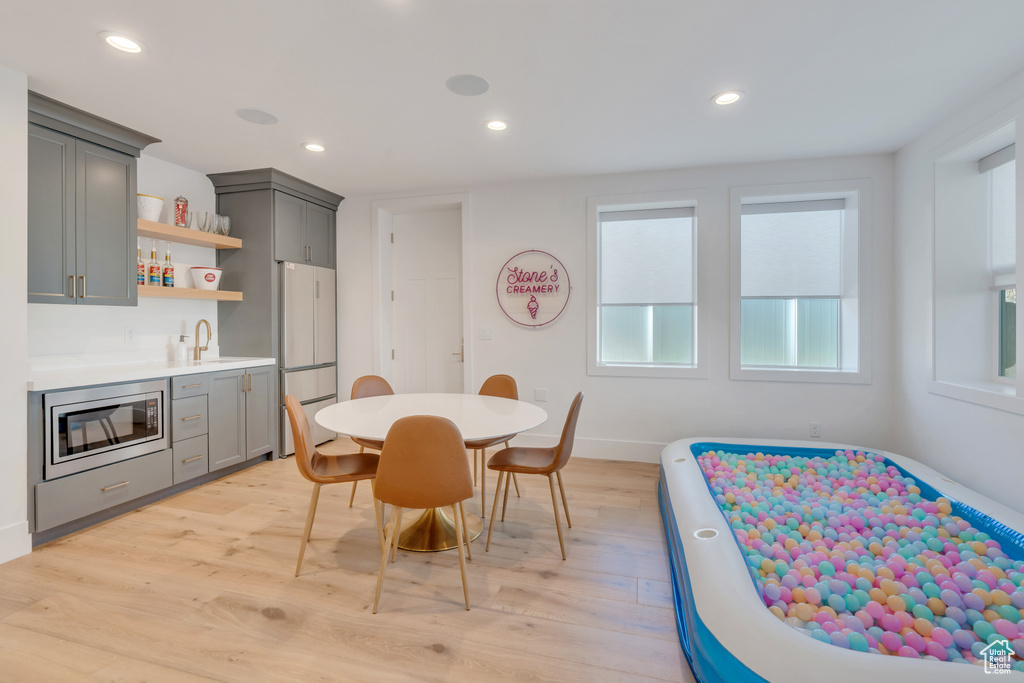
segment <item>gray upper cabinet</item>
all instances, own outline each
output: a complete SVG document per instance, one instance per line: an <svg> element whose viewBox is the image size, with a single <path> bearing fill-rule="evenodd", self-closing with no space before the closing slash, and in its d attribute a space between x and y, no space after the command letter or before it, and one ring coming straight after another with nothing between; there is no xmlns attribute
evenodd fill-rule
<svg viewBox="0 0 1024 683"><path fill-rule="evenodd" d="M336 212L314 204L307 204L305 231L305 242L308 247L309 259L308 264L329 268L335 268L336 260L336 250L335 246L336 234Z"/></svg>
<svg viewBox="0 0 1024 683"><path fill-rule="evenodd" d="M304 234L307 211L307 202L280 191L274 191L273 195L274 209L274 256L276 260L299 263L306 263L308 251Z"/></svg>
<svg viewBox="0 0 1024 683"><path fill-rule="evenodd" d="M30 92L29 97L28 165L28 302L37 303L133 305L137 303L135 260L137 234L136 211L136 159L142 147L158 140Z"/></svg>
<svg viewBox="0 0 1024 683"><path fill-rule="evenodd" d="M333 268L335 263L335 211L275 189L274 194L274 258L280 261L310 264Z"/></svg>

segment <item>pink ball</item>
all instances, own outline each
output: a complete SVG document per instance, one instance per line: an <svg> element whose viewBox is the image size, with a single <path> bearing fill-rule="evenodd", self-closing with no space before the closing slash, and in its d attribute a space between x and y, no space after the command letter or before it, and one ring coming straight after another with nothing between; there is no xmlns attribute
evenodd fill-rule
<svg viewBox="0 0 1024 683"><path fill-rule="evenodd" d="M1005 619L998 619L991 623L992 625L999 634L1010 640L1013 640L1021 636L1017 626Z"/></svg>
<svg viewBox="0 0 1024 683"><path fill-rule="evenodd" d="M902 657L913 658L920 658L919 652L913 648L908 646L903 646L898 649L897 654Z"/></svg>
<svg viewBox="0 0 1024 683"><path fill-rule="evenodd" d="M951 647L954 641L951 633L944 628L940 627L935 627L932 631L930 636L934 642L945 648Z"/></svg>
<svg viewBox="0 0 1024 683"><path fill-rule="evenodd" d="M880 644L882 645L891 652L896 652L899 648L904 647L902 638L896 633L887 630L879 639Z"/></svg>
<svg viewBox="0 0 1024 683"><path fill-rule="evenodd" d="M898 618L891 614L883 614L878 620L879 622L879 626L884 630L888 632L898 633L901 629L903 625Z"/></svg>
<svg viewBox="0 0 1024 683"><path fill-rule="evenodd" d="M946 648L941 645L937 642L933 641L934 642L927 643L924 650L925 654L932 656L942 661L947 661L947 655Z"/></svg>
<svg viewBox="0 0 1024 683"><path fill-rule="evenodd" d="M920 652L924 652L926 644L922 636L915 631L910 631L904 636L906 645L911 647Z"/></svg>
<svg viewBox="0 0 1024 683"><path fill-rule="evenodd" d="M885 615L885 611L881 604L876 601L872 600L865 605L864 609L871 618L876 620L881 618ZM869 627L872 624L868 624Z"/></svg>

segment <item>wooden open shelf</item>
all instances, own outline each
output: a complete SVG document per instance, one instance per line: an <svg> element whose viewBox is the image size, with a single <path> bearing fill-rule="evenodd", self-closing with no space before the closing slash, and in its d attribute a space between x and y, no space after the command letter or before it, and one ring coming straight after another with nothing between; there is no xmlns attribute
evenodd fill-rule
<svg viewBox="0 0 1024 683"><path fill-rule="evenodd" d="M221 301L243 301L243 292L218 290L203 290L191 288L160 287L145 285L138 285L138 297L161 298L170 298Z"/></svg>
<svg viewBox="0 0 1024 683"><path fill-rule="evenodd" d="M242 240L235 238L149 221L138 219L138 236L209 248L222 249L234 249L242 247Z"/></svg>

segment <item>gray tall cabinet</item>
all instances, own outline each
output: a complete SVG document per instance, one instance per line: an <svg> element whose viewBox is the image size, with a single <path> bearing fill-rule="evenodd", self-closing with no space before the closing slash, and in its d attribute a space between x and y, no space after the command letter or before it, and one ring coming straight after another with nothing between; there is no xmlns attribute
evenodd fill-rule
<svg viewBox="0 0 1024 683"><path fill-rule="evenodd" d="M209 174L217 195L217 213L231 217L231 235L244 239L244 250L218 250L219 265L222 269L222 288L246 292L241 302L218 302L218 315L221 352L228 355L276 357L281 375L278 407L283 408L284 393L288 386L283 348L286 303L283 299L283 272L288 264L299 264L334 270L336 261L336 210L343 197L272 168ZM335 351L321 369L336 377L334 367ZM282 423L279 435L283 441L291 431ZM333 308L335 304L332 290L328 303ZM332 333L330 344L335 347L335 337ZM325 297L315 305L324 306ZM282 445L282 453L291 452Z"/></svg>
<svg viewBox="0 0 1024 683"><path fill-rule="evenodd" d="M135 264L137 228L136 217L136 159L145 146L159 140L37 94L29 92L28 169L28 302L33 303L112 305L136 305L137 299Z"/></svg>

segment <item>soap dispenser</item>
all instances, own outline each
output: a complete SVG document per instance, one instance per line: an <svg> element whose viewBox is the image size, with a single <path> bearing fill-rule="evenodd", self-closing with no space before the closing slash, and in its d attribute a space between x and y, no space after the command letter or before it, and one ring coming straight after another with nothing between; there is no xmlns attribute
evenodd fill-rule
<svg viewBox="0 0 1024 683"><path fill-rule="evenodd" d="M175 362L184 362L188 360L188 345L186 341L189 337L188 335L180 335L179 341L175 347Z"/></svg>

